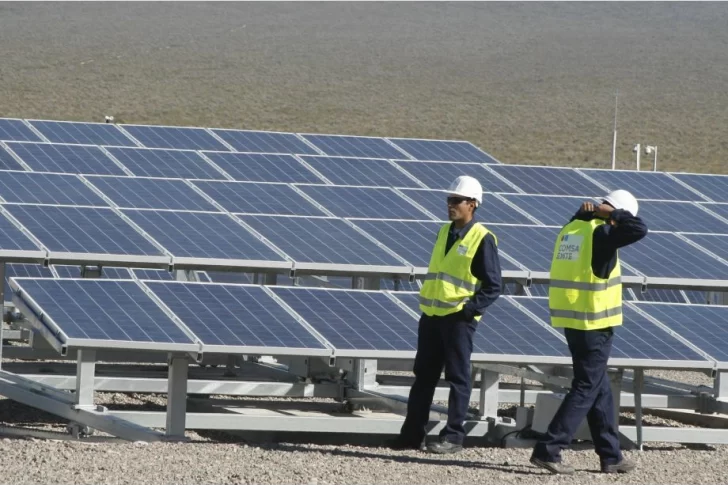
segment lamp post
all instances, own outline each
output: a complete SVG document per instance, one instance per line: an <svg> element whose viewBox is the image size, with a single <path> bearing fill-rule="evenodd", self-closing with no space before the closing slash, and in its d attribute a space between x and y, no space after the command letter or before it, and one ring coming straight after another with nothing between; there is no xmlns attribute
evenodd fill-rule
<svg viewBox="0 0 728 485"><path fill-rule="evenodd" d="M649 146L645 146L645 155L654 154L653 165L653 171L657 171L657 151L658 147L656 146L651 146L647 145Z"/></svg>
<svg viewBox="0 0 728 485"><path fill-rule="evenodd" d="M633 150L636 154L636 170L639 171L640 169L640 162L641 146L639 143L634 146Z"/></svg>

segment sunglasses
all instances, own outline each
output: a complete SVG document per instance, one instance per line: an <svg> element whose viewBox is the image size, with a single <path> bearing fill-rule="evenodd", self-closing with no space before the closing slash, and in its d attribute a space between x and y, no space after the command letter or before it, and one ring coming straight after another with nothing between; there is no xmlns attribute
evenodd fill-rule
<svg viewBox="0 0 728 485"><path fill-rule="evenodd" d="M474 199L465 197L451 196L447 198L447 204L450 205L458 205L465 201L469 201Z"/></svg>

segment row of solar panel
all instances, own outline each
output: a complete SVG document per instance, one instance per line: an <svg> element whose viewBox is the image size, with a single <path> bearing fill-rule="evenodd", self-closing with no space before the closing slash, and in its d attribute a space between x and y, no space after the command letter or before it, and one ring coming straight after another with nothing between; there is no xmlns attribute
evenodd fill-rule
<svg viewBox="0 0 728 485"><path fill-rule="evenodd" d="M81 264L85 262L108 265L115 263L144 267L175 265L179 269L225 267L290 270L294 264L298 270L327 268L350 272L356 269L371 273L410 274L412 267L423 269L427 266L440 222L432 221L347 219L320 217L246 215L206 212L148 210L21 204L0 204L0 256L7 262L26 262L45 261L55 264ZM710 280L724 279L728 263L720 257L728 252L728 236L711 234L684 234L652 232L649 237L621 252L625 275ZM488 224L499 240L502 269L508 271L548 272L558 227Z"/></svg>
<svg viewBox="0 0 728 485"><path fill-rule="evenodd" d="M294 287L271 287L150 281L12 279L14 301L45 335L52 335L58 347L122 348L281 355L301 354L380 358L413 358L416 349L418 309L417 294L319 289ZM626 325L617 329L611 364L706 368L725 367L728 363L728 307L643 303L625 303L624 308ZM484 328L475 335L473 360L526 362L548 358L555 363L569 363L568 351L562 336L548 325L547 299L504 297L486 311Z"/></svg>
<svg viewBox="0 0 728 485"><path fill-rule="evenodd" d="M323 183L341 185L416 188L445 190L456 175L470 175L478 178L485 192L594 197L618 188L630 190L640 199L715 202L728 202L728 176L651 172L620 171L471 163L395 161L386 159L319 156L296 156L283 154L243 153L69 145L41 143L5 143L0 149L0 169L96 175L134 176L287 183Z"/></svg>
<svg viewBox="0 0 728 485"><path fill-rule="evenodd" d="M383 187L362 187L322 185L211 181L133 177L85 176L49 173L0 171L0 203L38 204L170 210L229 212L233 213L381 219L440 220L445 216L445 198L442 192L429 189L395 189ZM476 212L476 219L485 223L562 226L580 206L582 199L577 197L485 193L482 210ZM701 202L641 201L640 211L652 230L661 231L718 234L728 234L728 204Z"/></svg>
<svg viewBox="0 0 728 485"><path fill-rule="evenodd" d="M0 119L0 141L50 142L72 144L197 150L272 153L286 153L304 155L320 155L422 160L498 163L497 160L468 142L419 139L389 138L336 135L306 134L186 127L137 125L124 125L37 120Z"/></svg>

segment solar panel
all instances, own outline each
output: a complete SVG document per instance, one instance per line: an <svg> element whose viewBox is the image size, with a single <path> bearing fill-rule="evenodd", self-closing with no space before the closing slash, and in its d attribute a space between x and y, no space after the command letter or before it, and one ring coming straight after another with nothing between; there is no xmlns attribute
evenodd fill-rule
<svg viewBox="0 0 728 485"><path fill-rule="evenodd" d="M535 166L498 165L489 165L490 169L501 175L520 188L528 194L585 196L590 197L604 194L604 190L581 175L576 170L569 168L543 167Z"/></svg>
<svg viewBox="0 0 728 485"><path fill-rule="evenodd" d="M150 148L180 149L201 150L219 150L228 151L227 147L206 130L202 128L186 127L164 126L132 125L122 125L123 130L129 133L145 147Z"/></svg>
<svg viewBox="0 0 728 485"><path fill-rule="evenodd" d="M687 202L655 201L639 201L639 216L649 223L649 230L676 232L695 232L728 234L728 224L720 220L702 209L695 204ZM713 211L715 204L707 204L706 207ZM725 209L725 216L728 216L728 205Z"/></svg>
<svg viewBox="0 0 728 485"><path fill-rule="evenodd" d="M674 234L652 232L642 240L620 252L620 259L647 276L658 277L700 279L725 279L727 266L706 254L698 250Z"/></svg>
<svg viewBox="0 0 728 485"><path fill-rule="evenodd" d="M7 205L4 207L52 252L88 253L110 255L163 255L156 247L126 223L110 209L101 208L41 206L35 205Z"/></svg>
<svg viewBox="0 0 728 485"><path fill-rule="evenodd" d="M160 211L122 210L125 214L171 253L176 261L181 258L197 258L231 260L283 261L285 260L229 216L221 213L208 213Z"/></svg>
<svg viewBox="0 0 728 485"><path fill-rule="evenodd" d="M124 171L111 160L99 147L80 145L42 144L30 143L9 143L7 144L33 171L84 174L117 175L125 175Z"/></svg>
<svg viewBox="0 0 728 485"><path fill-rule="evenodd" d="M365 231L416 267L427 267L437 238L438 231L442 224L441 222L390 221L374 220L354 220L354 224ZM504 258L500 258L501 270L517 270L521 269ZM496 238L499 232L495 229Z"/></svg>
<svg viewBox="0 0 728 485"><path fill-rule="evenodd" d="M170 281L175 280L174 274L172 272L164 270L142 269L131 269L132 273L139 279L145 280L149 280Z"/></svg>
<svg viewBox="0 0 728 485"><path fill-rule="evenodd" d="M296 135L292 133L240 130L213 129L212 131L239 152L278 153L303 154L318 154L318 151L307 144Z"/></svg>
<svg viewBox="0 0 728 485"><path fill-rule="evenodd" d="M334 135L304 134L303 137L314 145L326 155L335 156L398 159L406 158L406 155L382 138L356 136Z"/></svg>
<svg viewBox="0 0 728 485"><path fill-rule="evenodd" d="M39 142L43 140L35 133L20 119L14 119L0 118L0 141L22 141Z"/></svg>
<svg viewBox="0 0 728 485"><path fill-rule="evenodd" d="M59 121L31 120L29 122L50 141L54 143L60 143L94 145L133 146L137 146L135 142L127 136L114 124Z"/></svg>
<svg viewBox="0 0 728 485"><path fill-rule="evenodd" d="M689 303L694 304L708 304L708 295L706 292L697 290L683 290L683 292L686 296Z"/></svg>
<svg viewBox="0 0 728 485"><path fill-rule="evenodd" d="M403 266L403 263L366 238L342 220L326 218L311 218L280 216L239 216L242 219L297 262L361 265L380 265Z"/></svg>
<svg viewBox="0 0 728 485"><path fill-rule="evenodd" d="M702 203L698 204L723 218L728 219L728 204L714 203ZM700 230L696 230L691 232L711 232L727 234L726 226L722 221L716 224L712 221L716 221L714 217L710 217L706 222L706 224L711 223L718 228L708 225ZM683 232L689 232L688 230Z"/></svg>
<svg viewBox="0 0 728 485"><path fill-rule="evenodd" d="M623 305L624 325L615 328L611 359L620 358L654 360L683 361L687 360L704 361L703 357L671 335L664 331L627 305ZM550 322L547 298L518 298L518 302L542 320L546 322Z"/></svg>
<svg viewBox="0 0 728 485"><path fill-rule="evenodd" d="M726 323L728 316L728 307L724 306L646 303L634 303L638 308L658 320L664 325L696 346L716 360L723 362L728 361L728 327Z"/></svg>
<svg viewBox="0 0 728 485"><path fill-rule="evenodd" d="M234 179L240 181L267 182L292 183L323 183L323 181L291 155L279 154L254 154L208 152L204 154Z"/></svg>
<svg viewBox="0 0 728 485"><path fill-rule="evenodd" d="M53 278L53 274L49 268L39 264L9 263L5 263L4 297L5 302L12 301L12 293L9 284L9 278L14 277Z"/></svg>
<svg viewBox="0 0 728 485"><path fill-rule="evenodd" d="M556 238L559 232L559 228L535 226L515 226L500 225L491 227L499 240L499 251L511 257L526 267L529 271L549 272Z"/></svg>
<svg viewBox="0 0 728 485"><path fill-rule="evenodd" d="M39 251L39 248L19 229L8 219L4 215L0 213L0 252L9 250L10 251Z"/></svg>
<svg viewBox="0 0 728 485"><path fill-rule="evenodd" d="M15 280L23 291L23 297L26 301L32 299L43 312L44 323L51 326L51 321L68 336L70 346L121 347L120 343L152 343L157 345L164 344L193 344L193 340L184 333L151 299L134 281L95 280L89 279L37 279L35 280Z"/></svg>
<svg viewBox="0 0 728 485"><path fill-rule="evenodd" d="M397 164L426 185L429 189L447 190L454 179L459 176L464 175L475 177L480 183L484 192L517 192L517 190L484 169L482 165L475 164L448 162L419 162L397 161Z"/></svg>
<svg viewBox="0 0 728 485"><path fill-rule="evenodd" d="M561 357L569 355L567 346L550 330L526 314L508 298L500 298L489 307L481 320L473 340L473 354L513 355L526 356L556 356ZM420 313L418 295L414 293L404 294L398 293L394 295L401 300L416 312ZM473 356L476 361L478 356Z"/></svg>
<svg viewBox="0 0 728 485"><path fill-rule="evenodd" d="M178 179L139 178L133 177L88 177L87 179L118 206L127 208L213 211L217 211L216 207L183 181Z"/></svg>
<svg viewBox="0 0 728 485"><path fill-rule="evenodd" d="M208 352L212 350L207 346L236 346L293 349L326 349L323 344L259 286L248 286L189 283L150 282L146 285L181 319L204 344L204 351Z"/></svg>
<svg viewBox="0 0 728 485"><path fill-rule="evenodd" d="M533 221L494 195L487 193L483 193L483 204L475 211L475 219L480 222L491 223L535 224ZM402 193L416 202L441 220L447 220L448 215L446 200L447 194L440 191L424 189L401 189Z"/></svg>
<svg viewBox="0 0 728 485"><path fill-rule="evenodd" d="M484 152L469 142L465 141L448 141L421 139L413 139L391 138L389 140L412 156L415 160L432 161L478 162L481 163L500 163L490 155Z"/></svg>
<svg viewBox="0 0 728 485"><path fill-rule="evenodd" d="M224 271L212 271L208 270L206 273L212 282L219 283L248 284L255 284L254 275L253 273L234 272Z"/></svg>
<svg viewBox="0 0 728 485"><path fill-rule="evenodd" d="M258 214L262 213L280 215L323 216L324 212L319 209L288 185L271 183L223 182L194 181L194 184L229 212Z"/></svg>
<svg viewBox="0 0 728 485"><path fill-rule="evenodd" d="M109 207L107 203L81 180L73 175L67 175L31 172L4 172L0 178L0 196L6 202L66 205L84 205Z"/></svg>
<svg viewBox="0 0 728 485"><path fill-rule="evenodd" d="M728 176L720 175L688 174L682 173L672 173L671 175L679 180L697 190L712 200L718 202L728 202Z"/></svg>
<svg viewBox="0 0 728 485"><path fill-rule="evenodd" d="M545 225L558 226L562 226L569 222L571 218L578 210L583 202L588 201L594 201L587 197L553 196L526 195L514 194L504 194L503 197L515 204Z"/></svg>
<svg viewBox="0 0 728 485"><path fill-rule="evenodd" d="M653 172L620 171L586 169L582 172L606 187L610 191L620 189L628 190L639 199L671 200L694 201L705 200L664 173Z"/></svg>
<svg viewBox="0 0 728 485"><path fill-rule="evenodd" d="M24 170L24 167L11 155L2 147L0 145L0 170Z"/></svg>
<svg viewBox="0 0 728 485"><path fill-rule="evenodd" d="M101 271L101 278L108 279L131 279L132 277L129 269L125 268L104 266ZM59 278L82 278L81 267L73 265L53 265L54 269L58 275Z"/></svg>
<svg viewBox="0 0 728 485"><path fill-rule="evenodd" d="M352 291L321 289L270 287L279 297L336 348L336 355L346 356L358 351L393 351L415 353L417 338L417 319L381 292Z"/></svg>
<svg viewBox="0 0 728 485"><path fill-rule="evenodd" d="M136 176L180 178L213 179L225 180L224 175L205 160L196 151L132 148L124 148L108 147L108 151Z"/></svg>
<svg viewBox="0 0 728 485"><path fill-rule="evenodd" d="M697 244L721 258L728 259L725 255L728 255L728 235L715 235L693 234L685 234L684 237ZM725 280L725 277L721 278Z"/></svg>
<svg viewBox="0 0 728 485"><path fill-rule="evenodd" d="M387 188L370 188L321 185L301 185L297 187L332 213L339 217L395 219L427 220L431 218L401 197L394 190Z"/></svg>
<svg viewBox="0 0 728 485"><path fill-rule="evenodd" d="M341 185L370 186L397 187L421 187L418 183L406 175L390 162L383 159L371 159L344 157L303 156L302 159L334 184Z"/></svg>
<svg viewBox="0 0 728 485"><path fill-rule="evenodd" d="M634 289L635 300L638 301L660 302L669 303L686 303L686 300L681 290L673 289L667 289L649 288L643 292L638 289Z"/></svg>
<svg viewBox="0 0 728 485"><path fill-rule="evenodd" d="M530 296L535 297L549 297L549 284L533 284L527 288Z"/></svg>

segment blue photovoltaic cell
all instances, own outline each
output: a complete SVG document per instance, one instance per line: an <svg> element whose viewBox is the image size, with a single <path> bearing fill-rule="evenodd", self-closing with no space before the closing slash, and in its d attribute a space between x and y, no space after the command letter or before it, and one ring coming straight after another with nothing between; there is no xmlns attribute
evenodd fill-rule
<svg viewBox="0 0 728 485"><path fill-rule="evenodd" d="M106 279L131 279L130 269L118 267L102 267L101 278ZM70 265L54 265L54 268L59 278L82 278L81 267Z"/></svg>
<svg viewBox="0 0 728 485"><path fill-rule="evenodd" d="M708 293L704 291L694 290L683 290L690 304L708 304Z"/></svg>
<svg viewBox="0 0 728 485"><path fill-rule="evenodd" d="M397 164L426 185L429 189L447 190L454 179L459 176L466 175L476 178L480 183L484 192L514 192L518 191L499 178L488 172L484 169L482 165L474 164L447 162L417 162L397 161Z"/></svg>
<svg viewBox="0 0 728 485"><path fill-rule="evenodd" d="M8 143L9 147L29 166L35 171L83 174L118 175L125 175L124 171L111 160L99 147L78 145L43 144L27 143Z"/></svg>
<svg viewBox="0 0 728 485"><path fill-rule="evenodd" d="M628 305L623 305L624 324L615 329L611 358L643 359L652 360L673 360L680 361L691 360L704 361L705 359L680 341L654 324ZM547 298L517 298L518 302L546 323L550 321Z"/></svg>
<svg viewBox="0 0 728 485"><path fill-rule="evenodd" d="M194 343L134 281L120 281L81 279L77 280L59 279L19 280L21 287L28 298L34 300L42 310L44 314L55 322L69 338L132 342L175 343L188 344Z"/></svg>
<svg viewBox="0 0 728 485"><path fill-rule="evenodd" d="M728 224L701 209L698 205L688 202L654 201L639 201L639 216L649 225L649 230L675 232L696 232L707 233L728 234ZM712 211L716 204L708 204L704 206ZM728 215L728 210L725 211L724 217Z"/></svg>
<svg viewBox="0 0 728 485"><path fill-rule="evenodd" d="M483 193L483 204L476 210L475 215L476 221L487 223L536 224L527 217L492 194ZM440 191L424 189L401 189L402 193L416 202L441 220L448 220L448 208L446 202L447 194Z"/></svg>
<svg viewBox="0 0 728 485"><path fill-rule="evenodd" d="M128 177L88 177L88 180L119 207L143 209L149 208L154 209L217 211L216 207L196 192L182 180L172 179L159 179Z"/></svg>
<svg viewBox="0 0 728 485"><path fill-rule="evenodd" d="M131 146L136 146L136 143L127 136L114 124L69 122L49 121L33 120L29 122L50 141L54 143L60 143L94 145Z"/></svg>
<svg viewBox="0 0 728 485"><path fill-rule="evenodd" d="M123 212L175 257L188 257L251 260L282 261L282 258L228 215L217 213L124 210Z"/></svg>
<svg viewBox="0 0 728 485"><path fill-rule="evenodd" d="M368 292L298 288L270 287L289 306L302 317L338 350L415 351L417 342L417 319L381 292Z"/></svg>
<svg viewBox="0 0 728 485"><path fill-rule="evenodd" d="M354 220L354 224L384 244L390 249L416 267L427 267L442 223L436 222L394 221L368 220ZM519 268L503 258L500 258L501 270L518 270Z"/></svg>
<svg viewBox="0 0 728 485"><path fill-rule="evenodd" d="M649 288L643 292L636 288L633 291L636 301L660 302L669 303L686 303L685 297L683 295L681 290L673 289L667 289Z"/></svg>
<svg viewBox="0 0 728 485"><path fill-rule="evenodd" d="M217 283L249 284L256 284L255 278L253 273L232 272L226 271L208 271L206 273L211 281Z"/></svg>
<svg viewBox="0 0 728 485"><path fill-rule="evenodd" d="M523 312L507 298L499 298L494 304L489 307L480 321L485 331L479 331L475 333L473 341L473 353L479 353L503 355L552 356L568 356L568 347L558 336ZM417 293L402 294L398 293L394 295L401 300L416 312L420 313Z"/></svg>
<svg viewBox="0 0 728 485"><path fill-rule="evenodd" d="M501 225L489 227L497 235L499 252L507 255L519 262L531 271L549 272L556 239L559 232L558 228L535 226L510 226Z"/></svg>
<svg viewBox="0 0 728 485"><path fill-rule="evenodd" d="M603 196L604 190L581 175L573 169L549 167L505 165L489 165L492 170L501 175L520 188L526 193L530 194L553 195L568 195L590 197Z"/></svg>
<svg viewBox="0 0 728 485"><path fill-rule="evenodd" d="M390 138L389 140L413 156L416 160L431 161L477 162L480 163L499 163L496 159L476 147L472 143L465 141L448 141L417 139L412 139Z"/></svg>
<svg viewBox="0 0 728 485"><path fill-rule="evenodd" d="M11 155L7 152L4 148L0 147L0 170L24 170L23 166Z"/></svg>
<svg viewBox="0 0 728 485"><path fill-rule="evenodd" d="M674 234L662 233L651 233L640 241L619 251L621 260L647 276L658 277L709 279L725 279L728 266L698 250Z"/></svg>
<svg viewBox="0 0 728 485"><path fill-rule="evenodd" d="M33 205L6 205L5 208L51 251L82 253L140 255L163 255L160 251L110 209L98 208L41 206Z"/></svg>
<svg viewBox="0 0 728 485"><path fill-rule="evenodd" d="M12 293L9 284L9 278L15 277L53 278L53 275L50 269L42 265L38 264L6 263L5 268L4 295L4 300L7 302L12 301Z"/></svg>
<svg viewBox="0 0 728 485"><path fill-rule="evenodd" d="M716 305L695 305L673 304L643 303L634 303L638 308L658 320L663 324L715 359L721 362L728 362L728 306Z"/></svg>
<svg viewBox="0 0 728 485"><path fill-rule="evenodd" d="M711 252L717 256L724 259L728 259L728 235L714 235L692 234L685 234L684 237L696 243L705 249ZM724 275L721 279L725 279Z"/></svg>
<svg viewBox="0 0 728 485"><path fill-rule="evenodd" d="M411 282L405 279L398 279L398 280L387 278L380 278L380 288L392 291L409 291L407 292L415 291L419 292L420 287L417 281Z"/></svg>
<svg viewBox="0 0 728 485"><path fill-rule="evenodd" d="M144 269L132 269L133 274L139 279L144 280L150 280L171 281L175 280L175 276L172 272L164 270Z"/></svg>
<svg viewBox="0 0 728 485"><path fill-rule="evenodd" d="M136 176L180 178L213 179L224 180L224 175L205 160L196 152L188 150L175 150L132 148L121 148L109 147L108 151Z"/></svg>
<svg viewBox="0 0 728 485"><path fill-rule="evenodd" d="M146 284L183 322L205 345L245 346L311 349L324 349L325 347L289 313L284 309L260 287L231 285L151 282Z"/></svg>
<svg viewBox="0 0 728 485"><path fill-rule="evenodd" d="M722 175L685 174L683 173L672 173L671 175L675 177L679 180L697 190L712 200L718 202L728 202L728 176Z"/></svg>
<svg viewBox="0 0 728 485"><path fill-rule="evenodd" d="M411 179L388 161L383 159L368 159L345 157L321 157L307 156L302 159L334 184L339 185L398 187L421 187L417 182Z"/></svg>
<svg viewBox="0 0 728 485"><path fill-rule="evenodd" d="M0 177L0 195L6 202L66 205L83 205L109 207L109 205L80 179L73 175L69 175L29 172L5 172Z"/></svg>
<svg viewBox="0 0 728 485"><path fill-rule="evenodd" d="M205 282L209 283L213 282L212 280L207 273L208 272L202 271L196 271L195 273L197 277L199 282ZM166 278L159 278L162 279L168 279Z"/></svg>
<svg viewBox="0 0 728 485"><path fill-rule="evenodd" d="M150 148L180 149L199 150L217 150L228 151L227 147L219 141L211 134L202 128L163 126L122 125L122 128L129 133L145 147Z"/></svg>
<svg viewBox="0 0 728 485"><path fill-rule="evenodd" d="M340 219L290 217L238 216L297 262L307 262L364 265L381 265L404 266L404 264L358 232Z"/></svg>
<svg viewBox="0 0 728 485"><path fill-rule="evenodd" d="M545 225L562 226L569 222L572 217L579 209L582 203L588 201L594 202L594 200L588 197L548 196L509 194L504 194L503 197L527 212Z"/></svg>
<svg viewBox="0 0 728 485"><path fill-rule="evenodd" d="M405 154L390 144L383 138L362 137L357 136L304 134L306 135L301 135L327 155L334 156L399 159L405 158Z"/></svg>
<svg viewBox="0 0 728 485"><path fill-rule="evenodd" d="M427 215L389 188L368 188L321 185L301 185L297 187L337 217L358 218L402 219L419 220L430 220Z"/></svg>
<svg viewBox="0 0 728 485"><path fill-rule="evenodd" d="M658 172L647 172L600 170L584 169L583 173L606 187L610 191L620 189L628 190L639 199L698 201L704 200L698 195L671 178L667 174Z"/></svg>
<svg viewBox="0 0 728 485"><path fill-rule="evenodd" d="M549 284L532 284L528 289L530 296L535 297L549 297Z"/></svg>
<svg viewBox="0 0 728 485"><path fill-rule="evenodd" d="M728 219L728 204L718 203L705 203L700 205L705 208L726 219ZM697 232L719 233L728 234L725 223L720 222L714 226L718 226L718 230L714 227L704 227L700 230L692 231ZM705 224L716 219L712 217L707 220ZM682 232L688 232L687 230Z"/></svg>
<svg viewBox="0 0 728 485"><path fill-rule="evenodd" d="M0 214L0 250L38 251L39 249L27 236L2 214ZM4 206L7 208L11 208L13 206Z"/></svg>
<svg viewBox="0 0 728 485"><path fill-rule="evenodd" d="M194 184L229 212L240 213L315 216L321 216L325 214L291 187L284 184L236 182L220 182L194 181Z"/></svg>
<svg viewBox="0 0 728 485"><path fill-rule="evenodd" d="M293 133L284 133L259 131L237 130L213 129L212 131L239 152L278 153L303 154L319 154L316 150L310 146Z"/></svg>
<svg viewBox="0 0 728 485"><path fill-rule="evenodd" d="M204 154L234 179L240 181L294 183L323 183L323 181L291 155L259 154L225 153L215 152L208 152Z"/></svg>
<svg viewBox="0 0 728 485"><path fill-rule="evenodd" d="M35 133L20 119L10 119L0 118L0 141L24 141L39 142L43 140Z"/></svg>

